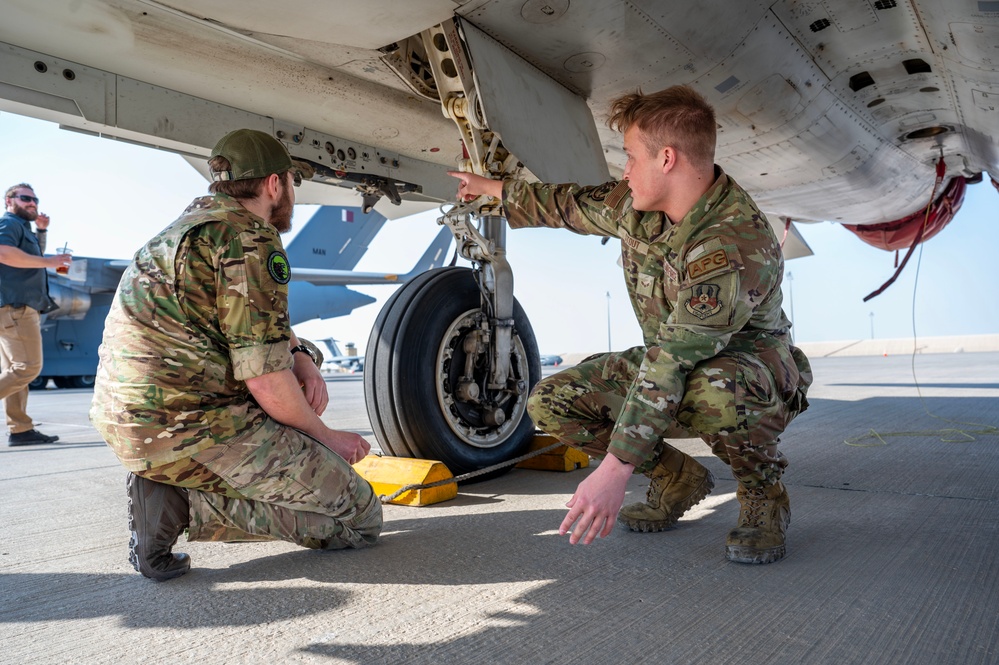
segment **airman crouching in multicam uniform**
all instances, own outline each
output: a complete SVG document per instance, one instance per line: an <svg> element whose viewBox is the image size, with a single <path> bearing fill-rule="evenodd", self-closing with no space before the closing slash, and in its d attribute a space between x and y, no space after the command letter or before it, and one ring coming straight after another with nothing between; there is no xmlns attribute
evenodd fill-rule
<svg viewBox="0 0 999 665"><path fill-rule="evenodd" d="M628 160L622 181L587 187L492 180L457 171L459 200L467 201L484 194L502 200L511 227L543 226L565 228L578 233L620 237L627 289L643 332L645 346L599 355L541 381L530 397L529 411L537 426L566 443L604 460L577 488L559 532L585 544L611 533L615 518L635 531L666 530L713 489L713 475L692 457L667 444L667 438L699 437L733 470L741 509L737 527L728 534L725 554L730 561L767 564L785 557L785 537L790 518L789 497L780 479L788 461L778 449L778 438L792 419L807 407L805 394L812 377L806 357L789 342L789 321L781 310L782 252L769 224L748 195L714 163L716 123L713 108L690 87L677 86L652 94L628 94L613 102L609 125L623 132ZM622 507L627 480L636 471L652 479L645 502Z"/></svg>
<svg viewBox="0 0 999 665"><path fill-rule="evenodd" d="M290 229L295 189L308 165L294 163L283 145L267 133L239 129L222 138L211 153L212 195L196 199L182 216L139 250L122 278L107 319L90 418L128 471L130 562L144 576L163 581L185 574L191 566L188 554L172 554L172 547L186 527L189 541L245 541L283 539L310 548L334 549L374 545L382 528L382 508L370 485L349 466L367 455L369 444L357 434L329 429L320 418L329 401L317 349L294 335L288 317L288 284L291 273L279 234Z"/></svg>

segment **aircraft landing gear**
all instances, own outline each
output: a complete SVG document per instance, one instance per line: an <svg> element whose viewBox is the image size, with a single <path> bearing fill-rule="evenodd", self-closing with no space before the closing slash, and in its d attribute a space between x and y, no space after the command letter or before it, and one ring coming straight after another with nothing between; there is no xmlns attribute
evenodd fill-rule
<svg viewBox="0 0 999 665"><path fill-rule="evenodd" d="M530 390L540 378L540 359L532 328L520 305L514 300L508 355L509 374L502 383L495 383L493 355L496 322L485 313L477 275L467 268L446 268L429 271L404 284L386 303L373 327L365 356L365 395L371 426L384 452L398 456L441 460L455 475L483 468L523 454L529 444L535 427L526 413L526 401Z"/></svg>
<svg viewBox="0 0 999 665"><path fill-rule="evenodd" d="M57 376L53 377L47 376L40 376L27 385L30 390L40 390L45 389L50 378L54 381L55 387L59 389L76 388L93 388L95 384L95 375L77 375L75 376Z"/></svg>
<svg viewBox="0 0 999 665"><path fill-rule="evenodd" d="M526 413L527 397L540 377L540 358L531 325L513 295L513 273L505 255L506 222L496 200L456 204L438 221L451 227L461 256L476 265L475 271L453 268L427 272L408 282L388 301L376 321L366 350L365 395L372 428L384 451L401 456L422 457L442 461L457 475L504 462L525 452L535 427ZM458 169L496 178L520 175L524 167L503 145L499 134L488 128L459 25L452 19L425 31L402 51L417 52L433 74L433 87L416 87L417 93L438 100L445 116L456 122L466 157L458 161ZM397 68L407 81L408 61L395 58ZM482 223L478 231L472 224L473 216Z"/></svg>
<svg viewBox="0 0 999 665"><path fill-rule="evenodd" d="M93 388L95 384L95 376L91 375L80 375L76 376L70 376L54 377L55 386L60 389L69 388Z"/></svg>

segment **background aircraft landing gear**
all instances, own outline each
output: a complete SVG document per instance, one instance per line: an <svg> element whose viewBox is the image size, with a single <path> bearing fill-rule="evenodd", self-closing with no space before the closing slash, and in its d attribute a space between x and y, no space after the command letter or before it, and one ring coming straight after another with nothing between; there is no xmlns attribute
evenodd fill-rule
<svg viewBox="0 0 999 665"><path fill-rule="evenodd" d="M456 475L472 471L516 457L526 451L535 429L526 412L526 401L530 391L540 378L539 354L533 331L524 310L514 301L513 333L510 354L511 374L502 388L491 385L490 320L482 310L482 294L471 269L454 267L429 271L404 284L387 302L375 322L365 354L365 397L371 426L385 454L440 460Z"/></svg>
<svg viewBox="0 0 999 665"><path fill-rule="evenodd" d="M57 388L93 388L95 383L95 376L91 375L79 375L77 376L66 376L54 377L54 382Z"/></svg>
<svg viewBox="0 0 999 665"><path fill-rule="evenodd" d="M27 385L30 390L41 390L45 389L50 378L54 381L55 387L59 389L74 388L93 388L95 384L95 375L77 375L75 376L40 376Z"/></svg>

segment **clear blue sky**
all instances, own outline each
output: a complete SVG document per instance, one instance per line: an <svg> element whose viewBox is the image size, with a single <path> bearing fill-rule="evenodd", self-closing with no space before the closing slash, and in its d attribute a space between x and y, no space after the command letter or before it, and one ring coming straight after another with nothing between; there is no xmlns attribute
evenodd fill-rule
<svg viewBox="0 0 999 665"><path fill-rule="evenodd" d="M800 341L857 340L875 338L911 338L914 326L919 337L999 333L999 259L999 195L987 182L971 187L957 219L915 253L903 274L886 292L865 304L862 299L892 275L894 254L869 247L839 225L830 223L799 225L800 231L816 255L787 262L784 311L793 312L795 338ZM55 124L6 113L0 114L0 183L4 188L21 181L31 182L41 200L40 210L50 215L49 251L67 243L79 255L127 259L149 238L176 218L192 199L207 192L207 182L177 155L59 129ZM616 243L556 230L527 229L508 232L508 257L515 271L515 294L531 318L542 353L599 352L608 348L608 319L612 347L618 349L642 343L624 288ZM408 271L438 230L435 211L387 223L357 268L366 271ZM347 317L303 324L295 329L309 338L332 336L363 350L380 305L392 294L392 287L356 287L379 300ZM298 206L295 217L296 230L308 219L315 207Z"/></svg>

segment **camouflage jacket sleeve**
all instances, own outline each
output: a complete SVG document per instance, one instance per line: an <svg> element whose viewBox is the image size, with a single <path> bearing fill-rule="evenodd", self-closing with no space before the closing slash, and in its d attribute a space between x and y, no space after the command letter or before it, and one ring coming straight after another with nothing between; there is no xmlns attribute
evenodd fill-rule
<svg viewBox="0 0 999 665"><path fill-rule="evenodd" d="M293 367L293 362L289 350L290 328L288 314L288 295L287 284L290 278L288 262L279 239L257 229L241 232L223 249L218 259L217 307L219 328L228 342L234 377L240 381Z"/></svg>
<svg viewBox="0 0 999 665"><path fill-rule="evenodd" d="M622 183L614 181L597 186L583 187L572 184L557 185L525 182L518 180L506 180L503 187L503 202L510 228L537 227L565 228L577 233L586 235L617 236L619 226L633 226L643 216L629 207L623 209L607 203L608 195Z"/></svg>

